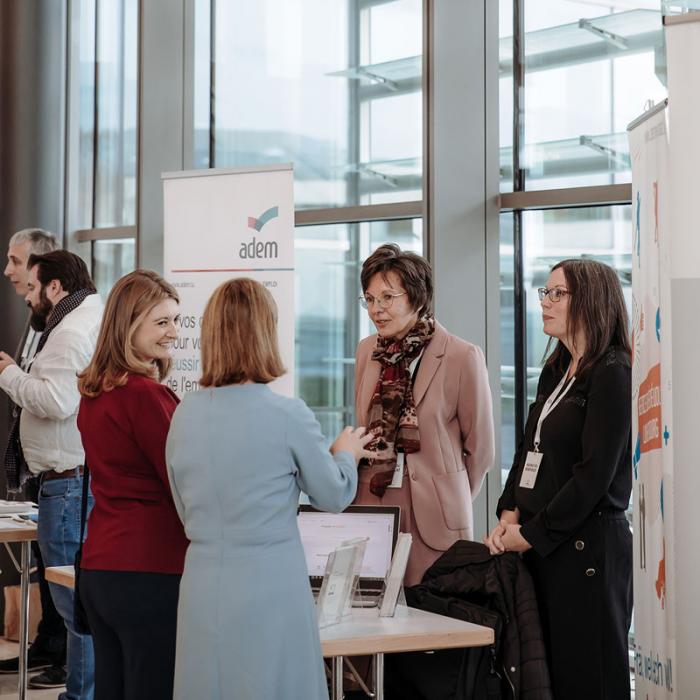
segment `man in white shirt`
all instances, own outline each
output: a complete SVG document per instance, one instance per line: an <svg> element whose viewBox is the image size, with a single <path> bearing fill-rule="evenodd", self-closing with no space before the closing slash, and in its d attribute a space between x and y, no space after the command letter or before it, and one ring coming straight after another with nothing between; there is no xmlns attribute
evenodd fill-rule
<svg viewBox="0 0 700 700"><path fill-rule="evenodd" d="M77 255L59 250L40 256L30 255L27 301L32 311L30 322L34 330L42 333L35 356L26 372L6 353L0 351L0 387L21 410L19 422L13 426L10 440L19 435L19 448L6 453L5 462L9 480L22 485L31 474L40 475L38 541L46 567L73 564L79 544L80 516L84 454L77 422L79 399L76 375L86 367L93 355L102 315L102 304L83 261ZM78 633L74 625L73 590L49 583L54 602L66 625L68 636L66 692L59 695L59 700L93 700L94 662L91 636Z"/></svg>
<svg viewBox="0 0 700 700"><path fill-rule="evenodd" d="M34 542L32 548L37 570L37 578L40 590L42 613L38 626L37 635L30 649L28 657L28 670L44 672L30 678L30 687L60 687L65 685L66 639L66 629L62 618L55 607L44 574L44 567L38 543ZM41 255L59 249L58 242L53 234L40 228L28 228L14 233L9 242L4 275L12 285L17 295L22 298L26 297L28 276L27 262L31 254ZM40 334L33 330L28 321L17 348L15 360L22 369L26 370L35 353ZM35 476L26 482L26 499L37 502L39 490L39 479ZM19 666L18 656L0 660L0 673L17 673ZM5 453L0 450L0 457Z"/></svg>

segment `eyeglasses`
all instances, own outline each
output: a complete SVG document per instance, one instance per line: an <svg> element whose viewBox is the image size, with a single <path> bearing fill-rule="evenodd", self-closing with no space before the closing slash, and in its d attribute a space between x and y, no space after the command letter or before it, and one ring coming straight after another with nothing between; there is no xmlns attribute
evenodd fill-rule
<svg viewBox="0 0 700 700"><path fill-rule="evenodd" d="M402 296L406 294L406 292L398 293L392 293L386 292L376 297L370 295L360 296L359 299L360 305L365 309L367 309L375 303L379 305L383 309L388 309L393 305L394 298Z"/></svg>
<svg viewBox="0 0 700 700"><path fill-rule="evenodd" d="M568 290L566 290L556 287L550 289L544 288L538 288L538 295L540 302L544 300L545 296L547 296L551 302L555 303L560 301L563 296L571 294Z"/></svg>

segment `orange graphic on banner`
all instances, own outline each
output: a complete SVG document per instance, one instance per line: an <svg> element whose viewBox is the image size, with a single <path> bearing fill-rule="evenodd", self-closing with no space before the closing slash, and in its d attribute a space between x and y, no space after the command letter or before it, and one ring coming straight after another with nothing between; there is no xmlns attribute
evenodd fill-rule
<svg viewBox="0 0 700 700"><path fill-rule="evenodd" d="M638 412L638 419L641 453L662 448L661 393L660 363L650 369L646 378L640 385L639 396L637 404Z"/></svg>

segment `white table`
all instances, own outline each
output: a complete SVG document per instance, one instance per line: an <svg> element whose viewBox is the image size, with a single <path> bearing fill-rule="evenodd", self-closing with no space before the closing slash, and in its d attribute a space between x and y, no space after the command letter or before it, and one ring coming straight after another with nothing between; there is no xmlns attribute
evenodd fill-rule
<svg viewBox="0 0 700 700"><path fill-rule="evenodd" d="M397 606L395 617L378 617L378 608L354 609L352 619L321 629L321 644L324 657L332 657L332 700L340 700L343 696L342 685L343 656L368 655L374 656L373 669L373 683L377 700L382 700L384 696L384 653L390 653L484 646L494 643L494 634L492 629L455 619L404 606Z"/></svg>
<svg viewBox="0 0 700 700"><path fill-rule="evenodd" d="M27 700L27 662L28 642L29 600L30 582L31 542L37 539L37 524L31 521L19 521L3 516L0 520L0 544L20 543L21 551L20 568L21 582L20 631L19 650L19 668L18 695L21 700Z"/></svg>
<svg viewBox="0 0 700 700"><path fill-rule="evenodd" d="M382 700L384 693L384 654L388 653L485 646L494 643L494 634L492 629L455 619L404 606L398 606L394 617L379 617L377 608L354 609L351 619L320 630L322 656L332 658L332 700L340 700L343 696L343 656L370 655L374 656L373 679L376 700ZM70 566L46 567L46 580L73 588L75 581L74 567Z"/></svg>

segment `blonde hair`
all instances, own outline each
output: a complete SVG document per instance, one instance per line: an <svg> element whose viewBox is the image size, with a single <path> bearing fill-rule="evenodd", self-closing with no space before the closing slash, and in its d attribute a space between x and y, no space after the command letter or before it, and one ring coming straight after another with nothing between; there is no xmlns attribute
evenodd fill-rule
<svg viewBox="0 0 700 700"><path fill-rule="evenodd" d="M78 388L82 396L95 397L106 391L125 385L129 374L136 374L150 377L160 381L168 374L171 362L170 358L148 361L138 357L133 346L133 337L139 326L154 307L169 298L179 303L179 298L174 288L154 271L140 269L125 275L116 282L108 297L93 358L87 368L78 375Z"/></svg>
<svg viewBox="0 0 700 700"><path fill-rule="evenodd" d="M203 317L201 332L201 355L203 371L199 384L204 387L215 387L246 382L269 383L286 372L280 357L277 338L277 308L271 293L260 283L248 278L237 278L225 282L215 290L208 302Z"/></svg>

